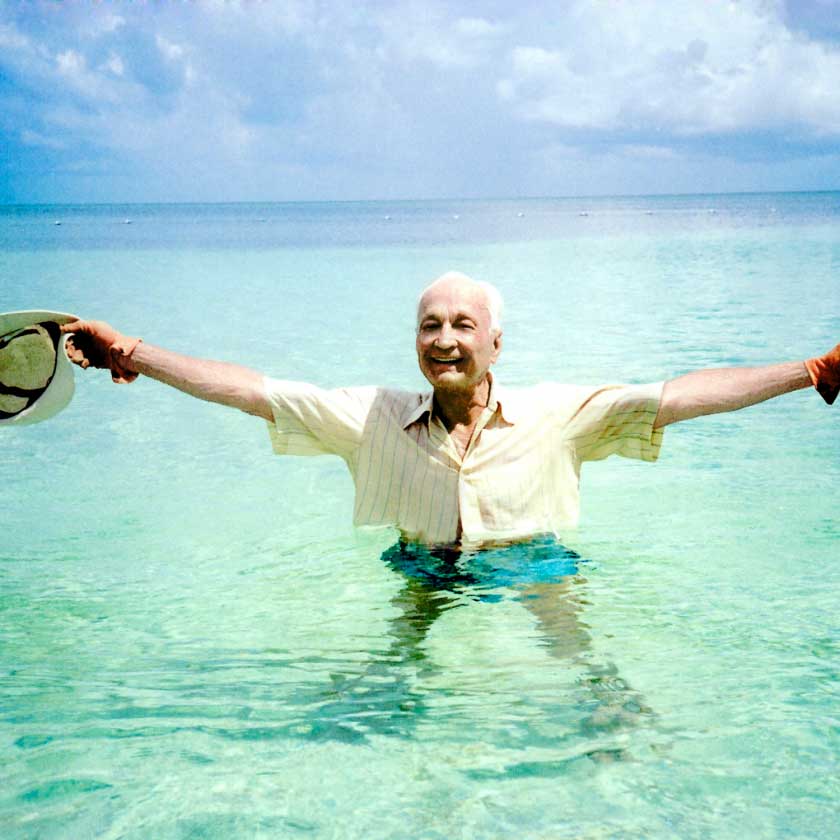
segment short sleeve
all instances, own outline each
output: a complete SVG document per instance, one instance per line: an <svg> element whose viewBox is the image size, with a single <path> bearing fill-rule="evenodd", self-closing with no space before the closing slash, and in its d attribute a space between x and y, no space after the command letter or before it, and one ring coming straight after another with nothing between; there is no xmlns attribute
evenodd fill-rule
<svg viewBox="0 0 840 840"><path fill-rule="evenodd" d="M579 461L600 460L614 454L649 461L657 460L662 443L663 429L654 429L664 382L641 385L621 385L592 388L569 419L565 429L565 439L573 449Z"/></svg>
<svg viewBox="0 0 840 840"><path fill-rule="evenodd" d="M269 422L269 432L274 453L282 455L307 455L336 454L349 461L355 456L361 443L363 430L376 394L376 388L350 388L326 390L310 384L264 377L265 395L272 409L273 422Z"/></svg>

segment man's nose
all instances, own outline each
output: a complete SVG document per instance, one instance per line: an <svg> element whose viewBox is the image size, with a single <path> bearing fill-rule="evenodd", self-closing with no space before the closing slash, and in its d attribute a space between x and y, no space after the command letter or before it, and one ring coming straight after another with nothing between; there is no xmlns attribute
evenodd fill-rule
<svg viewBox="0 0 840 840"><path fill-rule="evenodd" d="M446 324L442 325L437 334L435 340L436 345L441 348L446 348L454 346L456 344L454 332L450 326Z"/></svg>

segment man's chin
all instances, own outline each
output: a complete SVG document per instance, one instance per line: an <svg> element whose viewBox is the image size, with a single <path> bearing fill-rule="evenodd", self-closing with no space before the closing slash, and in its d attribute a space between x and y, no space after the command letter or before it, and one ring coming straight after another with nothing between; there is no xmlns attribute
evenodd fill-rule
<svg viewBox="0 0 840 840"><path fill-rule="evenodd" d="M454 372L448 372L435 376L427 376L428 380L436 392L443 393L463 393L471 391L475 386L461 374Z"/></svg>

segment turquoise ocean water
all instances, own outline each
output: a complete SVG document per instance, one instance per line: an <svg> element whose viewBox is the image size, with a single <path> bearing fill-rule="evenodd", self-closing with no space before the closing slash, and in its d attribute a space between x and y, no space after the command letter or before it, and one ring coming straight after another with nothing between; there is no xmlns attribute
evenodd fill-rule
<svg viewBox="0 0 840 840"><path fill-rule="evenodd" d="M351 481L339 459L275 458L262 421L185 397L150 380L117 387L99 372L77 373L74 403L47 424L0 430L0 833L3 838L360 838L840 837L840 413L809 390L740 412L670 427L656 465L612 459L583 468L583 523L562 542L583 558L574 577L551 582L528 573L541 559L526 549L498 561L518 568L513 578L421 579L387 560L392 531L353 532ZM109 320L123 331L182 352L245 363L269 374L327 385L424 386L413 356L413 308L419 288L447 268L459 269L497 284L506 297L505 346L496 374L504 383L653 381L705 366L761 364L816 355L840 341L840 193L619 199L0 208L0 309L51 308Z"/></svg>

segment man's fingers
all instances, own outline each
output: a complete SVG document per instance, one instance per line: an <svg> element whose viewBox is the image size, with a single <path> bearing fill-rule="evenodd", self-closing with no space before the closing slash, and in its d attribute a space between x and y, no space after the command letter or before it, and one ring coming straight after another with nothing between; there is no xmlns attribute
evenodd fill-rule
<svg viewBox="0 0 840 840"><path fill-rule="evenodd" d="M86 356L83 350L75 345L72 336L65 341L64 350L69 360L73 363L85 369L87 369L90 365L90 361Z"/></svg>
<svg viewBox="0 0 840 840"><path fill-rule="evenodd" d="M126 339L104 321L88 321L78 319L60 326L61 334L71 334L65 341L65 351L70 361L84 368L113 368L113 363L110 355L111 349L119 339L133 344L131 350L139 340ZM117 372L120 377L127 377L128 373L120 368ZM130 351L122 350L121 352L127 355Z"/></svg>
<svg viewBox="0 0 840 840"><path fill-rule="evenodd" d="M91 362L79 350L71 354L68 354L68 357L71 362L84 368L87 368Z"/></svg>

